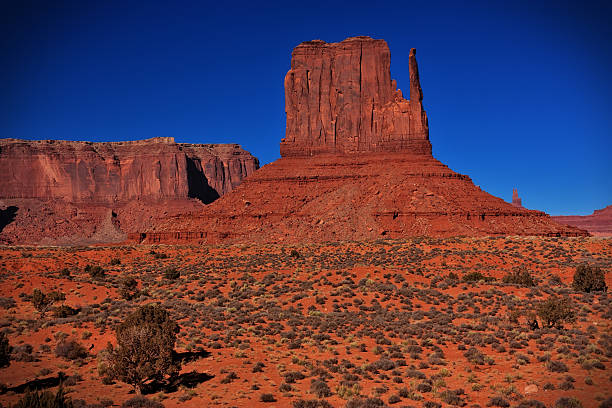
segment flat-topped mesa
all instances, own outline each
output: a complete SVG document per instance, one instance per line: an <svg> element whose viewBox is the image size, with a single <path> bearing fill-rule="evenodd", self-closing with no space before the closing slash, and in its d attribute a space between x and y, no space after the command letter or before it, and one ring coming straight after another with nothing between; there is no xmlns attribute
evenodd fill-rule
<svg viewBox="0 0 612 408"><path fill-rule="evenodd" d="M259 166L257 159L236 144L178 144L171 137L122 142L87 142L52 140L36 141L13 139L0 139L0 199L30 199L49 200L58 199L73 203L104 203L109 204L134 200L153 200L195 198L207 203L232 190L247 176L254 172Z"/></svg>
<svg viewBox="0 0 612 408"><path fill-rule="evenodd" d="M301 43L293 51L290 69L285 78L285 109L287 117L286 134L280 145L281 157L309 156L325 153L403 152L431 156L427 116L422 105L422 90L420 84L415 49L410 49L409 60L410 84L410 100L404 99L390 73L390 51L386 42L368 37L351 37L339 43L328 43L318 40Z"/></svg>

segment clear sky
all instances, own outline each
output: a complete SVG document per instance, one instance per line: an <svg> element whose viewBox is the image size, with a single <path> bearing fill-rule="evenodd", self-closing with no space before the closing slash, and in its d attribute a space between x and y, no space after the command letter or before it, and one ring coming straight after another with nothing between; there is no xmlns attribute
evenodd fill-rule
<svg viewBox="0 0 612 408"><path fill-rule="evenodd" d="M408 91L408 51L416 48L434 156L456 171L470 176L483 189L508 201L516 187L526 207L554 214L587 214L612 202L612 1L402 1L298 2L114 1L4 1L0 17L1 40L0 137L102 141L132 140L160 136L173 136L179 142L204 143L239 143L266 164L278 158L285 125L283 79L290 65L291 50L302 41L318 39L333 43L358 34L385 39L390 47L392 76L403 90Z"/></svg>

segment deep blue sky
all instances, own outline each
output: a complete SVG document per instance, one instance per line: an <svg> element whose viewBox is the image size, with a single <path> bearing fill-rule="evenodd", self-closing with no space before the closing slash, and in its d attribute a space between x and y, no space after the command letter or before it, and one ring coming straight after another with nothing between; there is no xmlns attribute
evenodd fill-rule
<svg viewBox="0 0 612 408"><path fill-rule="evenodd" d="M0 113L0 137L102 141L132 140L157 136L174 136L178 142L209 143L238 143L258 157L263 164L279 158L279 143L285 127L283 77L289 68L291 49L304 40L321 39L332 43L357 34L385 39L390 45L392 75L404 91L408 88L408 50L416 47L434 155L452 169L469 176L485 190L508 201L515 186L527 207L554 214L586 214L612 203L612 7L610 2L467 1L369 2L286 2L260 4L256 2L116 1L13 1L4 1L1 14Z"/></svg>

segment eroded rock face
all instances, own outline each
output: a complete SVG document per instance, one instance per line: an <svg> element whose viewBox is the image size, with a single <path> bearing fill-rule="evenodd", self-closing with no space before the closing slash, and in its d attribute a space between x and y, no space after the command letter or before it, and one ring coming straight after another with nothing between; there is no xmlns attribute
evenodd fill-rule
<svg viewBox="0 0 612 408"><path fill-rule="evenodd" d="M174 143L173 138L156 138L143 141L100 143L61 141L31 141L12 139L0 139L0 198L59 199L74 203L113 203L138 199L147 200L194 197L210 202L235 188L240 181L258 168L257 160L238 145L191 145Z"/></svg>
<svg viewBox="0 0 612 408"><path fill-rule="evenodd" d="M106 242L125 239L125 231L152 227L153 220L193 210L211 202L237 187L243 179L259 168L258 160L235 144L178 144L171 138L155 138L141 141L101 143L62 141L31 141L12 139L0 139L0 208L3 219L0 240L10 243L64 242L73 243L86 242L97 234L95 241Z"/></svg>
<svg viewBox="0 0 612 408"><path fill-rule="evenodd" d="M327 43L318 40L305 42L297 46L292 53L291 68L285 78L285 107L287 118L285 138L281 141L280 150L282 157L309 156L324 153L399 152L405 151L414 154L431 155L427 117L422 105L422 92L420 84L415 50L411 48L409 58L410 84L410 100L406 100L390 75L390 52L386 42L368 37L353 37L338 43Z"/></svg>
<svg viewBox="0 0 612 408"><path fill-rule="evenodd" d="M422 236L444 237L462 235L473 236L516 235L587 236L586 231L556 223L545 213L514 206L481 190L466 176L454 172L431 155L426 116L422 106L422 94L414 50L410 53L410 101L404 100L389 76L389 51L386 42L358 36L336 44L314 41L300 44L293 52L292 67L285 79L287 133L281 144L282 158L264 167L229 194L202 210L186 216L171 217L149 230L142 230L129 235L134 242L155 243L210 243L279 242L299 243Z"/></svg>
<svg viewBox="0 0 612 408"><path fill-rule="evenodd" d="M132 241L147 243L217 243L270 242L300 243L388 238L396 239L414 236L431 236L435 237L466 236L536 235L553 236L586 236L586 231L558 224L543 212L518 208L477 188L468 176L456 173L433 157L400 152L348 155L318 155L311 157L285 157L265 166L242 183L237 189L203 209L188 216L171 217L152 229L129 235Z"/></svg>
<svg viewBox="0 0 612 408"><path fill-rule="evenodd" d="M612 237L612 204L602 209L596 210L591 215L581 216L553 216L552 218L559 223L572 226L586 230L595 236L608 237Z"/></svg>
<svg viewBox="0 0 612 408"><path fill-rule="evenodd" d="M516 207L523 207L521 198L519 197L517 189L513 189L512 201L512 205L513 205Z"/></svg>

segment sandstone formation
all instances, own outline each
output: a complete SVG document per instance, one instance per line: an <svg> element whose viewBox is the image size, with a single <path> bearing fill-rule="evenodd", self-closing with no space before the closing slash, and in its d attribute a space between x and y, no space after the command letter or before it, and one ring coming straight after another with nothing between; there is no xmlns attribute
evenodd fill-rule
<svg viewBox="0 0 612 408"><path fill-rule="evenodd" d="M427 116L422 106L422 92L420 84L415 49L411 49L409 57L410 85L410 100L406 100L390 75L390 52L385 40L374 40L368 37L353 37L339 43L328 44L320 40L305 42L297 46L292 53L291 68L285 78L285 107L287 118L286 135L280 144L281 157L298 156L308 156L324 153L391 152L406 151L422 154L431 154Z"/></svg>
<svg viewBox="0 0 612 408"><path fill-rule="evenodd" d="M612 204L602 209L593 211L593 214L585 216L553 216L552 218L556 221L561 224L573 226L582 229L586 230L594 236L612 237Z"/></svg>
<svg viewBox="0 0 612 408"><path fill-rule="evenodd" d="M517 189L513 189L512 201L512 205L513 205L516 207L523 207L521 198L519 197Z"/></svg>
<svg viewBox="0 0 612 408"><path fill-rule="evenodd" d="M100 143L47 140L43 141L31 141L12 139L0 139L0 209L0 240L11 243L58 242L80 242L101 234L95 241L106 242L124 239L125 232L150 227L161 218L199 209L203 203L208 204L237 187L242 180L258 168L258 160L237 145L189 144L175 143L173 138L156 138L141 141Z"/></svg>
<svg viewBox="0 0 612 408"><path fill-rule="evenodd" d="M479 189L468 176L455 173L432 156L428 133L427 117L422 106L422 95L414 50L410 50L410 101L404 100L390 77L390 54L386 42L365 37L355 37L336 44L313 41L300 44L294 51L290 70L285 79L287 122L286 136L281 142L281 159L265 166L243 182L238 188L197 213L169 218L155 228L128 235L132 241L147 243L168 242L216 243L225 242L303 242L377 239L427 235L441 237L451 236L516 235L584 236L586 231L557 224L545 213L516 207Z"/></svg>

